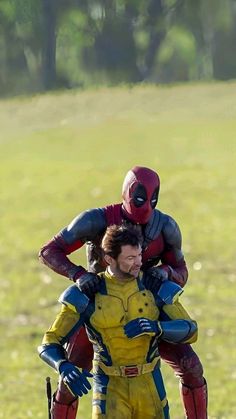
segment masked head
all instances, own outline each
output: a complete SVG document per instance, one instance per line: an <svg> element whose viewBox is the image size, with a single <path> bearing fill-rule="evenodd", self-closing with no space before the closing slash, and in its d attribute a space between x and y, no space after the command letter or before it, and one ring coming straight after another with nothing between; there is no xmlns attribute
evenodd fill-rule
<svg viewBox="0 0 236 419"><path fill-rule="evenodd" d="M136 166L129 171L126 176L124 180L122 191L123 203L122 207L125 214L128 219L135 223L142 224L146 224L150 218L157 203L160 185L159 177L156 172L148 168Z"/></svg>

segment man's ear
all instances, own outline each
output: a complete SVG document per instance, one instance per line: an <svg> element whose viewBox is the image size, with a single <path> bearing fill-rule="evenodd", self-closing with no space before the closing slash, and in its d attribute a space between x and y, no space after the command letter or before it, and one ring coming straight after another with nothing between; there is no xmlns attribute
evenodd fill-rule
<svg viewBox="0 0 236 419"><path fill-rule="evenodd" d="M110 265L111 265L111 264L114 259L109 255L105 255L104 258L107 264Z"/></svg>

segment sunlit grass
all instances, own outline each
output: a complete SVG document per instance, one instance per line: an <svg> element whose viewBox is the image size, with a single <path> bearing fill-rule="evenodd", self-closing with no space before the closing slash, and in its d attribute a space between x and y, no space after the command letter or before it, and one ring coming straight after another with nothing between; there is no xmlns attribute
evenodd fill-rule
<svg viewBox="0 0 236 419"><path fill-rule="evenodd" d="M2 400L0 418L46 418L45 377L50 374L55 388L57 375L39 360L36 350L43 333L53 319L58 308L56 301L60 292L68 285L67 281L39 264L37 256L39 247L83 209L120 201L122 179L127 170L134 165L147 165L159 171L162 181L159 208L177 219L183 233L183 245L190 272L190 278L182 299L187 308L198 321L200 330L199 339L195 347L203 363L209 386L209 416L213 419L234 419L236 415L234 396L236 386L235 319L235 286L236 282L235 237L236 226L235 215L236 198L235 161L236 104L235 99L236 83L207 85L162 87L144 86L137 88L103 89L95 91L63 93L0 102L0 115L1 237L0 251L1 259L0 277L1 281L1 381L0 385ZM178 391L178 384L172 372L163 364L163 370L173 418L178 419L183 417ZM82 399L81 417L89 419L90 401L90 397ZM85 255L83 250L72 258L85 264Z"/></svg>

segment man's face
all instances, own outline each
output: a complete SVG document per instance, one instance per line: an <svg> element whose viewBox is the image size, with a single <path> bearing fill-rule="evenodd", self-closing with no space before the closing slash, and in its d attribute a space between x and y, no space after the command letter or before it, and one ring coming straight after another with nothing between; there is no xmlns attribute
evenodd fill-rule
<svg viewBox="0 0 236 419"><path fill-rule="evenodd" d="M142 250L140 244L138 247L129 245L121 246L121 252L116 259L112 259L110 265L111 270L114 275L120 280L129 278L134 277L138 277L142 263Z"/></svg>

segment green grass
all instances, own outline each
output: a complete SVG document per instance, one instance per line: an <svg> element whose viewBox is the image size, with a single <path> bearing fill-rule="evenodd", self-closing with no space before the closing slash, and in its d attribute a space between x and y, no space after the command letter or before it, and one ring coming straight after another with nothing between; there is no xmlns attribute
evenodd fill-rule
<svg viewBox="0 0 236 419"><path fill-rule="evenodd" d="M236 415L235 392L236 380L235 321L236 316L235 301L236 268L235 255L235 226L236 189L235 170L236 144L235 140L236 124L236 83L164 87L145 86L134 88L99 89L95 91L62 93L10 100L0 102L0 118L1 234L0 254L1 306L0 331L1 404L0 417L5 419L46 418L45 376L50 375L55 389L57 377L38 357L36 348L58 309L56 301L60 292L70 283L38 263L37 256L39 247L83 209L120 201L122 180L127 170L136 164L150 166L158 171L162 181L159 208L177 219L183 234L183 246L190 273L182 301L198 322L200 331L198 341L194 346L203 364L209 387L209 418L214 419L234 419ZM162 368L165 379L173 419L183 418L178 389L178 383L171 370L163 364ZM90 397L82 399L80 417L90 418ZM84 249L72 256L74 261L85 263Z"/></svg>

